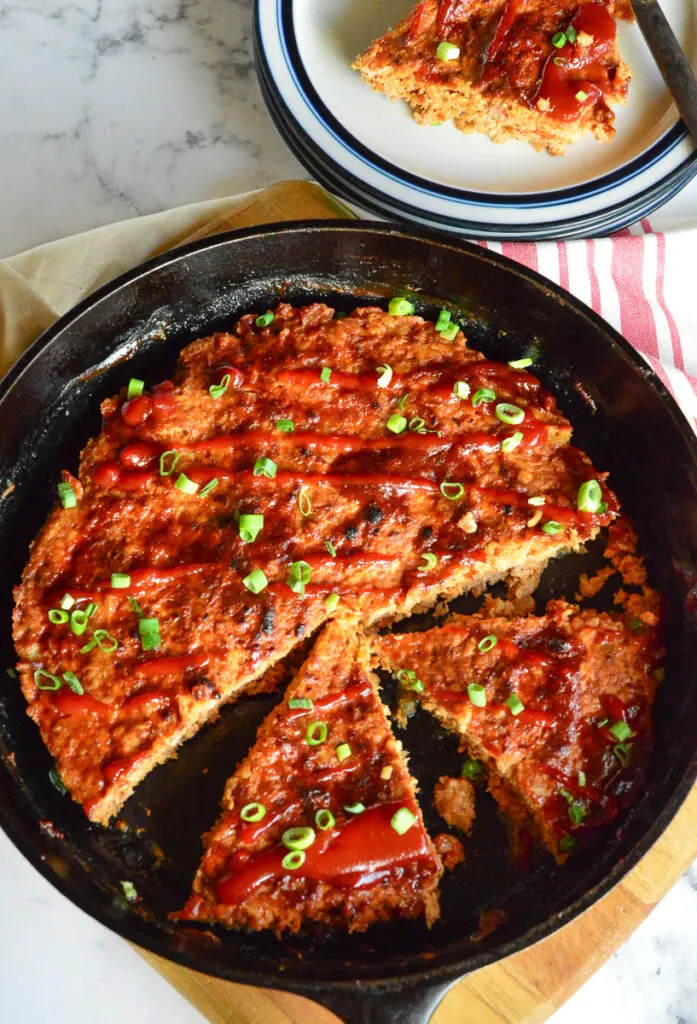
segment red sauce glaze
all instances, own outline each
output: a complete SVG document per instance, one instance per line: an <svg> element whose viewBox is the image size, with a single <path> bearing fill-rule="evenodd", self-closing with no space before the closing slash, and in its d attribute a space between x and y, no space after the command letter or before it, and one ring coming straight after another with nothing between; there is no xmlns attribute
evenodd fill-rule
<svg viewBox="0 0 697 1024"><path fill-rule="evenodd" d="M220 479L235 479L249 483L257 482L261 485L270 485L281 483L297 483L303 485L324 485L336 487L349 486L389 487L405 490L433 492L439 490L439 484L429 480L398 475L369 473L353 474L324 474L289 471L278 471L273 481L263 477L254 477L251 470L235 471L222 470L218 468L199 468L193 467L186 473L192 480L200 484L206 483L216 477Z"/></svg>
<svg viewBox="0 0 697 1024"><path fill-rule="evenodd" d="M119 457L122 464L127 470L140 469L144 469L161 454L161 449L158 445L147 442L141 442L124 447L120 453Z"/></svg>
<svg viewBox="0 0 697 1024"><path fill-rule="evenodd" d="M422 0L415 8L412 13L409 28L409 41L414 41L418 36L421 30L423 23L427 5L426 0Z"/></svg>
<svg viewBox="0 0 697 1024"><path fill-rule="evenodd" d="M159 393L154 394L152 400L152 418L158 426L171 418L176 408L177 401L175 395L167 390Z"/></svg>
<svg viewBox="0 0 697 1024"><path fill-rule="evenodd" d="M325 697L314 701L313 709L286 709L285 717L286 721L294 721L311 713L312 720L316 720L318 714L326 714L335 710L346 702L368 698L372 692L370 685L363 683L349 685L343 690L337 691L329 694Z"/></svg>
<svg viewBox="0 0 697 1024"><path fill-rule="evenodd" d="M520 10L520 0L510 0L504 7L496 30L487 50L485 58L485 66L491 67L499 54L505 40L517 17Z"/></svg>
<svg viewBox="0 0 697 1024"><path fill-rule="evenodd" d="M139 764L145 759L150 757L150 750L145 750L129 758L118 759L104 765L102 771L105 781L110 785L114 784L124 775L129 776Z"/></svg>
<svg viewBox="0 0 697 1024"><path fill-rule="evenodd" d="M338 555L334 557L328 554L310 554L305 556L304 560L313 568L330 568L335 567L339 569L347 568L356 570L386 567L398 561L400 556L388 557L359 551L348 555Z"/></svg>
<svg viewBox="0 0 697 1024"><path fill-rule="evenodd" d="M110 718L114 709L111 705L98 700L88 694L78 694L66 689L62 689L53 698L52 702L55 709L62 715L66 716L80 714L87 712L96 714L103 718Z"/></svg>
<svg viewBox="0 0 697 1024"><path fill-rule="evenodd" d="M213 379L214 384L218 385L222 384L223 379L227 376L230 378L228 386L228 390L234 390L240 387L244 382L245 377L241 369L230 365L224 365L216 370Z"/></svg>
<svg viewBox="0 0 697 1024"><path fill-rule="evenodd" d="M157 478L157 474L153 472L144 470L128 470L120 468L117 463L111 461L98 464L94 469L93 478L96 485L105 489L117 487L123 490L132 491L145 490L150 482Z"/></svg>
<svg viewBox="0 0 697 1024"><path fill-rule="evenodd" d="M191 669L202 667L209 663L211 656L210 652L200 654L192 654L179 657L170 657L158 658L135 665L132 670L140 676L147 678L160 677L164 675L181 674Z"/></svg>
<svg viewBox="0 0 697 1024"><path fill-rule="evenodd" d="M370 884L383 875L411 862L418 862L426 869L436 870L436 864L429 847L427 836L421 824L416 822L402 837L390 826L390 821L399 808L408 804L393 803L373 807L345 823L342 827L319 835L307 851L304 864L296 871L284 871L281 861L288 851L281 845L256 856L246 863L236 866L219 881L217 888L218 901L227 905L236 905L248 898L263 884L282 875L324 882L336 886L355 888Z"/></svg>
<svg viewBox="0 0 697 1024"><path fill-rule="evenodd" d="M117 463L110 461L97 464L95 467L93 477L95 483L100 487L109 488L117 485L120 477L121 471Z"/></svg>
<svg viewBox="0 0 697 1024"><path fill-rule="evenodd" d="M174 698L173 695L160 691L150 691L152 692L142 693L130 698L123 703L122 708L128 713L142 711L158 710L169 706Z"/></svg>
<svg viewBox="0 0 697 1024"><path fill-rule="evenodd" d="M304 388L314 386L372 392L381 390L377 384L379 377L378 373L362 374L352 374L333 370L328 382L321 381L321 369L284 370L278 373L277 378L279 382L288 382ZM399 376L393 373L388 390L407 385L407 376Z"/></svg>
<svg viewBox="0 0 697 1024"><path fill-rule="evenodd" d="M153 410L153 401L149 396L142 395L125 401L121 410L121 416L124 422L129 426L135 428L144 424L150 416Z"/></svg>

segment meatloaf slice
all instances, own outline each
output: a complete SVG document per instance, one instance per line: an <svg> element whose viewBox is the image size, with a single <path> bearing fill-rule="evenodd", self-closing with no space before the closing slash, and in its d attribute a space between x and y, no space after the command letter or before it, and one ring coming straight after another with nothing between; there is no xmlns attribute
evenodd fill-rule
<svg viewBox="0 0 697 1024"><path fill-rule="evenodd" d="M528 827L561 862L578 841L617 817L636 800L642 785L651 742L653 702L661 650L657 635L658 619L656 596L648 592L645 598L634 598L626 615L582 610L561 600L549 602L545 616L508 619L458 615L441 628L419 633L385 636L374 641L374 649L382 665L396 673L407 686L416 687L423 705L459 736L471 756L482 761L489 768L489 788L516 832Z"/></svg>
<svg viewBox="0 0 697 1024"><path fill-rule="evenodd" d="M426 832L400 742L393 737L369 662L370 653L354 621L346 620L327 625L279 705L260 726L255 745L225 787L222 817L204 839L206 850L182 919L220 923L228 927L295 931L308 922L357 931L394 916L415 917L424 914L429 926L438 916L438 885L443 866Z"/></svg>
<svg viewBox="0 0 697 1024"><path fill-rule="evenodd" d="M367 84L393 98L406 100L418 122L432 124L452 120L461 131L486 133L496 142L522 140L553 155L563 155L566 146L590 132L601 142L611 141L615 133L611 105L626 100L631 73L618 54L614 13L625 14L627 4L608 0L558 0L553 5L544 0L422 0L394 29L373 43L353 64Z"/></svg>

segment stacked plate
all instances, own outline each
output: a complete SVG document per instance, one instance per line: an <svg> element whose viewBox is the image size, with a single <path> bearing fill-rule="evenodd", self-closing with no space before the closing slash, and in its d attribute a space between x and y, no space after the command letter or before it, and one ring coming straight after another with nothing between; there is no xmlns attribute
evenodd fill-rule
<svg viewBox="0 0 697 1024"><path fill-rule="evenodd" d="M372 91L350 67L353 59L408 11L412 0L256 0L254 33L259 80L269 111L289 147L314 177L333 192L384 217L407 220L479 238L551 239L596 236L615 231L646 216L677 193L697 172L697 151L681 121L636 25L619 24L619 49L634 73L627 106L616 108L617 135L610 145L588 138L569 148L565 157L552 157L520 142L497 145L484 136L462 134L451 124L428 127L417 125L405 105ZM697 57L697 30L692 0L664 0L663 6L686 53Z"/></svg>

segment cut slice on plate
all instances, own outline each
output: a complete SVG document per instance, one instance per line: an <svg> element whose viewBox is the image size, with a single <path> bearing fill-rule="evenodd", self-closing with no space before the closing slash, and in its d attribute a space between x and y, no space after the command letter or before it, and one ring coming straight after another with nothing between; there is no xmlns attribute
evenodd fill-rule
<svg viewBox="0 0 697 1024"><path fill-rule="evenodd" d="M584 610L560 600L550 602L545 615L520 618L488 618L482 615L456 616L443 627L425 632L380 637L372 643L381 665L395 673L405 687L415 689L423 705L461 738L469 754L488 768L488 785L518 840L530 829L561 862L578 841L615 818L635 801L643 784L652 731L652 707L662 653L657 635L658 621L657 598L650 592L630 598L625 615Z"/></svg>
<svg viewBox="0 0 697 1024"><path fill-rule="evenodd" d="M430 925L438 916L438 885L442 870L440 859L426 832L400 743L392 735L369 663L369 651L354 622L345 621L328 624L281 702L260 727L255 745L225 787L222 817L204 840L206 851L194 882L192 896L180 917L235 927L296 931L308 922L358 931L393 916L416 917L423 914Z"/></svg>
<svg viewBox="0 0 697 1024"><path fill-rule="evenodd" d="M615 13L625 14L626 2L564 0L551 4L543 0L421 0L396 28L372 44L353 64L367 84L395 99L405 99L420 123L431 124L452 120L461 131L486 133L496 142L523 140L554 155L563 155L566 146L590 131L599 141L610 141L614 135L612 104L626 100L631 74L617 53Z"/></svg>

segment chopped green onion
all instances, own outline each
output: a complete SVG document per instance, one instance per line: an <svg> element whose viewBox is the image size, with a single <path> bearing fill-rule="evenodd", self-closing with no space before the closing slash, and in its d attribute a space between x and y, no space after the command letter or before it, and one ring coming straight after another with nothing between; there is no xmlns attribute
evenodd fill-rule
<svg viewBox="0 0 697 1024"><path fill-rule="evenodd" d="M262 476L271 479L275 478L277 471L277 466L276 462L266 457L262 457L256 460L253 470L253 475L256 477Z"/></svg>
<svg viewBox="0 0 697 1024"><path fill-rule="evenodd" d="M387 429L396 434L400 434L404 432L407 427L407 418L399 414L393 414L388 418L386 425Z"/></svg>
<svg viewBox="0 0 697 1024"><path fill-rule="evenodd" d="M557 66L565 67L567 63L566 60L560 57L554 57L552 63Z"/></svg>
<svg viewBox="0 0 697 1024"><path fill-rule="evenodd" d="M125 589L130 587L131 583L131 578L129 574L121 573L112 573L111 578L111 587L114 589Z"/></svg>
<svg viewBox="0 0 697 1024"><path fill-rule="evenodd" d="M74 508L77 504L77 499L74 491L71 485L66 482L60 482L57 487L59 498L64 509Z"/></svg>
<svg viewBox="0 0 697 1024"><path fill-rule="evenodd" d="M359 814L364 812L366 808L364 804L360 802L356 802L356 803L348 805L344 805L343 808L347 813L354 814Z"/></svg>
<svg viewBox="0 0 697 1024"><path fill-rule="evenodd" d="M118 642L107 630L99 629L94 631L92 638L85 646L80 649L81 654L89 653L94 647L98 647L103 653L113 653L119 646Z"/></svg>
<svg viewBox="0 0 697 1024"><path fill-rule="evenodd" d="M528 498L528 504L534 507L540 506L544 505L546 500L544 496L532 496Z"/></svg>
<svg viewBox="0 0 697 1024"><path fill-rule="evenodd" d="M180 458L180 453L175 450L168 450L161 454L159 461L159 471L161 476L170 476L175 470Z"/></svg>
<svg viewBox="0 0 697 1024"><path fill-rule="evenodd" d="M270 325L275 319L275 315L270 311L268 311L256 318L256 326L260 328L264 328Z"/></svg>
<svg viewBox="0 0 697 1024"><path fill-rule="evenodd" d="M567 37L566 33L562 32L558 32L553 36L552 41L552 45L556 48L563 48L567 41Z"/></svg>
<svg viewBox="0 0 697 1024"><path fill-rule="evenodd" d="M49 779L56 790L62 795L65 795L69 792L55 766L49 770Z"/></svg>
<svg viewBox="0 0 697 1024"><path fill-rule="evenodd" d="M97 606L95 602L90 602L84 609L88 619L94 615L97 610Z"/></svg>
<svg viewBox="0 0 697 1024"><path fill-rule="evenodd" d="M602 490L597 480L591 480L583 483L579 488L577 498L577 507L579 511L594 513L598 512L602 503Z"/></svg>
<svg viewBox="0 0 697 1024"><path fill-rule="evenodd" d="M460 55L460 49L457 45L443 40L437 47L436 53L438 60L447 61L457 60Z"/></svg>
<svg viewBox="0 0 697 1024"><path fill-rule="evenodd" d="M34 671L34 681L38 690L55 691L60 689L62 685L60 678L42 669ZM52 685L43 684L39 681L43 679L51 680L50 681Z"/></svg>
<svg viewBox="0 0 697 1024"><path fill-rule="evenodd" d="M231 381L231 374L225 374L222 378L219 384L214 384L209 387L209 394L214 399L218 399L225 395L229 388Z"/></svg>
<svg viewBox="0 0 697 1024"><path fill-rule="evenodd" d="M543 533L550 535L556 535L562 532L563 526L558 522L553 520L549 520L543 524L541 528Z"/></svg>
<svg viewBox="0 0 697 1024"><path fill-rule="evenodd" d="M262 531L264 527L264 514L244 514L239 516L239 534L243 542L248 543L253 543Z"/></svg>
<svg viewBox="0 0 697 1024"><path fill-rule="evenodd" d="M418 572L427 572L432 570L436 565L438 560L436 555L430 552L422 553L422 563L418 567Z"/></svg>
<svg viewBox="0 0 697 1024"><path fill-rule="evenodd" d="M602 728L609 724L609 719L606 717L598 721L597 726L598 728Z"/></svg>
<svg viewBox="0 0 697 1024"><path fill-rule="evenodd" d="M328 614L329 613L333 612L338 606L340 602L340 595L337 593L332 593L325 598L325 608Z"/></svg>
<svg viewBox="0 0 697 1024"><path fill-rule="evenodd" d="M132 399L142 395L145 387L144 381L136 378L130 378L127 388L127 398Z"/></svg>
<svg viewBox="0 0 697 1024"><path fill-rule="evenodd" d="M288 585L293 592L298 594L303 597L305 593L305 585L311 580L312 568L306 561L302 561L293 562L289 568Z"/></svg>
<svg viewBox="0 0 697 1024"><path fill-rule="evenodd" d="M328 727L325 722L315 721L310 724L307 729L305 739L309 746L317 746L322 744L326 741L328 733Z"/></svg>
<svg viewBox="0 0 697 1024"><path fill-rule="evenodd" d="M509 403L498 403L495 408L495 416L502 422L512 425L518 425L524 420L525 416L524 410L517 406Z"/></svg>
<svg viewBox="0 0 697 1024"><path fill-rule="evenodd" d="M67 671L63 673L63 679L70 689L73 692L79 695L83 695L85 691L77 676L71 671Z"/></svg>
<svg viewBox="0 0 697 1024"><path fill-rule="evenodd" d="M199 498L204 498L208 496L220 483L219 479L214 477L205 485L199 493Z"/></svg>
<svg viewBox="0 0 697 1024"><path fill-rule="evenodd" d="M388 364L377 367L377 371L380 375L377 382L377 386L384 389L388 387L393 377L393 368Z"/></svg>
<svg viewBox="0 0 697 1024"><path fill-rule="evenodd" d="M501 452L508 454L520 445L523 439L523 435L520 431L515 433L505 438L501 443Z"/></svg>
<svg viewBox="0 0 697 1024"><path fill-rule="evenodd" d="M570 804L574 803L574 798L572 794L565 788L561 788L559 791L560 795Z"/></svg>
<svg viewBox="0 0 697 1024"><path fill-rule="evenodd" d="M318 829L322 831L327 831L335 826L335 819L332 813L327 809L321 809L315 813L315 823Z"/></svg>
<svg viewBox="0 0 697 1024"><path fill-rule="evenodd" d="M413 304L406 299L401 297L395 297L390 302L388 308L389 314L393 316L410 316L414 314L415 308Z"/></svg>
<svg viewBox="0 0 697 1024"><path fill-rule="evenodd" d="M478 644L478 650L483 653L486 653L493 649L498 643L498 639L496 635L490 634L481 639Z"/></svg>
<svg viewBox="0 0 697 1024"><path fill-rule="evenodd" d="M439 332L442 339L448 342L454 341L458 333L459 329L458 325L454 322L450 322L443 330Z"/></svg>
<svg viewBox="0 0 697 1024"><path fill-rule="evenodd" d="M398 408L401 412L403 409L410 396L410 392L406 392L398 401Z"/></svg>
<svg viewBox="0 0 697 1024"><path fill-rule="evenodd" d="M485 707L487 703L487 699L485 687L476 683L470 683L467 688L468 696L470 701L474 706L481 707Z"/></svg>
<svg viewBox="0 0 697 1024"><path fill-rule="evenodd" d="M609 729L612 736L622 743L633 736L633 733L629 725L621 720L614 723Z"/></svg>
<svg viewBox="0 0 697 1024"><path fill-rule="evenodd" d="M474 392L471 405L475 408L485 403L489 403L496 400L496 392L489 388L481 388Z"/></svg>
<svg viewBox="0 0 697 1024"><path fill-rule="evenodd" d="M74 598L68 593L66 593L61 600L60 605L61 609L70 610L76 603Z"/></svg>
<svg viewBox="0 0 697 1024"><path fill-rule="evenodd" d="M276 423L276 429L282 432L290 433L294 432L294 424L292 420L286 419L279 419Z"/></svg>
<svg viewBox="0 0 697 1024"><path fill-rule="evenodd" d="M513 716L518 716L524 710L524 706L517 694L512 694L505 702L510 711Z"/></svg>
<svg viewBox="0 0 697 1024"><path fill-rule="evenodd" d="M584 788L587 784L587 780L586 773L582 770L578 772L577 777L579 787Z"/></svg>
<svg viewBox="0 0 697 1024"><path fill-rule="evenodd" d="M575 99L580 102L583 102L588 99L588 95L584 90L579 90L575 95Z"/></svg>
<svg viewBox="0 0 697 1024"><path fill-rule="evenodd" d="M293 827L285 831L282 836L282 842L285 847L290 850L307 850L315 841L316 835L313 828L305 826Z"/></svg>
<svg viewBox="0 0 697 1024"><path fill-rule="evenodd" d="M297 870L304 864L306 857L305 851L299 850L293 850L284 856L281 863L284 870L292 871Z"/></svg>
<svg viewBox="0 0 697 1024"><path fill-rule="evenodd" d="M574 803L569 806L568 814L571 821L574 825L579 825L583 820L585 816L585 811L582 805L578 803Z"/></svg>
<svg viewBox="0 0 697 1024"><path fill-rule="evenodd" d="M309 710L314 707L314 703L312 699L308 698L292 698L288 700L288 707L291 709L298 709Z"/></svg>
<svg viewBox="0 0 697 1024"><path fill-rule="evenodd" d="M440 485L440 492L445 498L451 501L457 501L465 494L465 488L461 483L452 481L443 481Z"/></svg>
<svg viewBox="0 0 697 1024"><path fill-rule="evenodd" d="M268 585L268 580L264 572L260 568L255 568L249 575L242 580L244 586L253 593L257 594L264 590Z"/></svg>
<svg viewBox="0 0 697 1024"><path fill-rule="evenodd" d="M334 559L337 555L337 551L335 546L331 540L327 540L325 543L325 547L328 552Z"/></svg>
<svg viewBox="0 0 697 1024"><path fill-rule="evenodd" d="M423 683L418 677L415 671L411 669L401 669L396 672L396 677L399 682L415 692L420 693L425 692L425 686Z"/></svg>
<svg viewBox="0 0 697 1024"><path fill-rule="evenodd" d="M135 598L129 596L128 599L131 606L138 617L143 617L144 615L141 607Z"/></svg>
<svg viewBox="0 0 697 1024"><path fill-rule="evenodd" d="M528 357L518 359L509 361L508 364L509 367L516 370L525 369L533 364L533 359Z"/></svg>
<svg viewBox="0 0 697 1024"><path fill-rule="evenodd" d="M348 743L343 743L338 745L336 749L336 755L339 762L342 762L351 756L352 752L351 747Z"/></svg>
<svg viewBox="0 0 697 1024"><path fill-rule="evenodd" d="M577 844L575 838L567 835L562 837L559 843L559 850L563 853L569 853L573 851Z"/></svg>
<svg viewBox="0 0 697 1024"><path fill-rule="evenodd" d="M17 674L15 669L11 667L6 669L6 673L10 678L15 679L17 678Z"/></svg>
<svg viewBox="0 0 697 1024"><path fill-rule="evenodd" d="M57 625L64 624L69 621L69 613L62 609L51 609L48 613L48 617L50 622Z"/></svg>
<svg viewBox="0 0 697 1024"><path fill-rule="evenodd" d="M264 805L258 802L252 802L245 805L240 812L240 816L243 821L250 823L255 823L260 821L265 817L267 812Z"/></svg>
<svg viewBox="0 0 697 1024"><path fill-rule="evenodd" d="M183 473L181 473L175 483L175 487L184 493L191 495L195 494L199 489L199 484L193 481Z"/></svg>
<svg viewBox="0 0 697 1024"><path fill-rule="evenodd" d="M654 676L657 682L661 683L665 680L666 672L664 666L659 668L654 671Z"/></svg>
<svg viewBox="0 0 697 1024"><path fill-rule="evenodd" d="M138 901L138 894L136 888L133 883L127 880L124 880L120 882L125 897L128 902L132 903Z"/></svg>
<svg viewBox="0 0 697 1024"><path fill-rule="evenodd" d="M467 382L461 381L456 381L453 388L453 394L460 399L467 399L471 393L471 387Z"/></svg>
<svg viewBox="0 0 697 1024"><path fill-rule="evenodd" d="M321 381L327 384L330 380L332 372L331 368L325 366L322 368L320 376Z"/></svg>
<svg viewBox="0 0 697 1024"><path fill-rule="evenodd" d="M77 636L83 635L87 628L88 622L88 616L85 610L76 609L72 611L70 618L70 628L73 634Z"/></svg>
<svg viewBox="0 0 697 1024"><path fill-rule="evenodd" d="M148 651L156 649L161 646L160 628L159 619L155 618L143 618L139 619L138 630L141 641L141 646L144 651Z"/></svg>
<svg viewBox="0 0 697 1024"><path fill-rule="evenodd" d="M480 760L468 758L462 765L461 776L471 781L472 781L479 777L483 774L483 765Z"/></svg>
<svg viewBox="0 0 697 1024"><path fill-rule="evenodd" d="M613 747L613 751L623 767L625 767L631 762L631 745L620 743Z"/></svg>
<svg viewBox="0 0 697 1024"><path fill-rule="evenodd" d="M307 493L308 487L302 486L298 494L297 503L300 514L305 518L312 516L312 503Z"/></svg>
<svg viewBox="0 0 697 1024"><path fill-rule="evenodd" d="M570 43L575 43L577 38L577 34L576 30L572 25L566 30L566 34L567 38Z"/></svg>
<svg viewBox="0 0 697 1024"><path fill-rule="evenodd" d="M400 807L391 819L390 824L392 829L400 835L404 835L408 831L415 825L418 819L416 815L407 807Z"/></svg>
<svg viewBox="0 0 697 1024"><path fill-rule="evenodd" d="M450 311L444 308L440 312L434 329L438 332L443 331L451 322L452 317Z"/></svg>
<svg viewBox="0 0 697 1024"><path fill-rule="evenodd" d="M427 433L425 426L425 420L420 417L414 417L409 421L408 425L408 429L413 432L421 434Z"/></svg>

